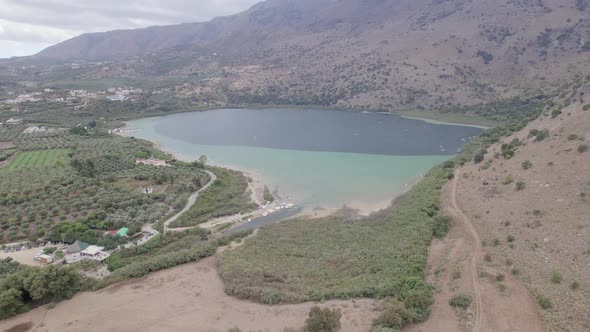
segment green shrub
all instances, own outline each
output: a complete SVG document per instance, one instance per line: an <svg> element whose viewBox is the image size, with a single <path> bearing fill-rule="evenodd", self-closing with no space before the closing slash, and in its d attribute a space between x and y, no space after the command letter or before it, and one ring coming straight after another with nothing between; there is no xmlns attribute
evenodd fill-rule
<svg viewBox="0 0 590 332"><path fill-rule="evenodd" d="M577 140L579 138L577 134L572 134L568 136L568 140L573 141L573 140Z"/></svg>
<svg viewBox="0 0 590 332"><path fill-rule="evenodd" d="M555 118L562 114L562 111L560 109L556 109L552 111L551 116L553 118Z"/></svg>
<svg viewBox="0 0 590 332"><path fill-rule="evenodd" d="M498 273L500 274L497 274L495 278L496 282L502 282L506 279L505 278L504 274Z"/></svg>
<svg viewBox="0 0 590 332"><path fill-rule="evenodd" d="M515 237L511 235L508 235L507 238L507 242L511 243L515 241Z"/></svg>
<svg viewBox="0 0 590 332"><path fill-rule="evenodd" d="M452 297L449 301L449 305L456 308L466 309L470 306L472 302L472 298L470 295L464 294L457 294Z"/></svg>
<svg viewBox="0 0 590 332"><path fill-rule="evenodd" d="M391 328L389 329L399 330L406 325L417 321L416 314L410 310L402 303L394 299L387 299L384 304L384 309L381 315L377 319L373 321L373 326L378 327Z"/></svg>
<svg viewBox="0 0 590 332"><path fill-rule="evenodd" d="M266 288L261 291L260 298L263 303L270 305L278 304L282 301L282 297L280 291L277 290L272 288Z"/></svg>
<svg viewBox="0 0 590 332"><path fill-rule="evenodd" d="M274 197L271 193L268 187L266 186L264 186L263 198L265 202L272 202L274 201Z"/></svg>
<svg viewBox="0 0 590 332"><path fill-rule="evenodd" d="M530 137L535 137L537 141L542 141L548 137L549 135L549 131L545 129L546 130L542 130L534 129L530 131L529 136Z"/></svg>
<svg viewBox="0 0 590 332"><path fill-rule="evenodd" d="M533 165L531 161L527 160L522 163L522 168L526 170L530 169Z"/></svg>
<svg viewBox="0 0 590 332"><path fill-rule="evenodd" d="M583 153L587 151L588 151L588 146L589 145L583 144L578 147L578 151L579 153Z"/></svg>
<svg viewBox="0 0 590 332"><path fill-rule="evenodd" d="M451 223L451 218L447 216L443 215L438 215L434 218L433 229L433 235L438 238L440 239L444 237L448 233L449 227L450 221Z"/></svg>
<svg viewBox="0 0 590 332"><path fill-rule="evenodd" d="M517 191L521 191L525 189L526 185L526 183L524 181L520 180L518 182L517 180L515 187Z"/></svg>
<svg viewBox="0 0 590 332"><path fill-rule="evenodd" d="M492 260L492 259L491 255L487 254L484 256L484 261L489 262L493 261Z"/></svg>
<svg viewBox="0 0 590 332"><path fill-rule="evenodd" d="M481 163L484 160L486 152L486 151L482 149L483 150L478 151L474 156L474 160L473 158L475 164Z"/></svg>
<svg viewBox="0 0 590 332"><path fill-rule="evenodd" d="M340 327L341 311L338 309L321 308L317 306L313 306L310 311L308 317L305 322L304 331L307 332L328 332L337 331Z"/></svg>
<svg viewBox="0 0 590 332"><path fill-rule="evenodd" d="M563 280L563 278L560 272L553 272L553 273L551 277L551 282L555 284L561 284Z"/></svg>
<svg viewBox="0 0 590 332"><path fill-rule="evenodd" d="M575 281L570 285L570 287L572 290L576 290L580 288L580 286L579 282Z"/></svg>
<svg viewBox="0 0 590 332"><path fill-rule="evenodd" d="M505 185L511 184L514 180L512 176L511 175L507 176L507 177L503 179L502 184Z"/></svg>
<svg viewBox="0 0 590 332"><path fill-rule="evenodd" d="M370 331L371 332L400 332L402 331L398 328L391 328L380 326L373 326Z"/></svg>
<svg viewBox="0 0 590 332"><path fill-rule="evenodd" d="M551 309L553 306L553 302L549 298L542 295L538 295L537 298L538 303L541 308L545 310Z"/></svg>

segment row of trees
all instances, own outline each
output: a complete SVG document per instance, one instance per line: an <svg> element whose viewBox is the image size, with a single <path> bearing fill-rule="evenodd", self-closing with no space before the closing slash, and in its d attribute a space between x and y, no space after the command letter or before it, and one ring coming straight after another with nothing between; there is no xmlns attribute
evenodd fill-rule
<svg viewBox="0 0 590 332"><path fill-rule="evenodd" d="M73 268L62 268L58 266L49 266L44 268L36 267L27 267L16 272L7 275L0 280L0 319L4 319L10 317L27 310L32 303L46 303L64 300L70 298L81 289L82 282L78 273Z"/></svg>

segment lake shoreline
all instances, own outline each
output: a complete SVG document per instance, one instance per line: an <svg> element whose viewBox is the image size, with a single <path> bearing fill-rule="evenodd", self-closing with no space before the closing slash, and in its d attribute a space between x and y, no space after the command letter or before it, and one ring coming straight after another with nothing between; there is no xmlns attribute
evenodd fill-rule
<svg viewBox="0 0 590 332"><path fill-rule="evenodd" d="M457 114L452 113L448 115L436 113L437 117L430 117L427 115L435 113L417 114L415 112L395 111L373 110L356 110L348 108L329 107L314 105L263 105L253 104L251 105L229 105L216 107L196 108L189 110L185 110L162 113L155 113L150 115L128 118L120 121L125 124L130 121L142 120L143 119L157 118L181 114L197 112L203 112L232 109L238 110L249 109L272 110L322 110L337 111L355 113L368 113L396 115L408 119L423 121L430 124L453 125L477 128L482 129L488 129L494 126L491 122L484 119L456 120L451 119Z"/></svg>
<svg viewBox="0 0 590 332"><path fill-rule="evenodd" d="M371 145L372 140L364 139L371 152L312 150L284 147L233 145L237 142L248 142L252 135L267 142L275 136L261 136L258 130L266 130L258 124L242 133L238 140L225 145L192 142L154 131L156 124L164 122L173 133L178 131L193 132L191 121L211 121L211 128L224 128L227 122L219 122L219 116L206 115L196 110L193 115L173 114L166 116L156 116L126 121L113 132L123 136L132 136L151 142L155 148L170 154L172 158L189 162L197 159L199 154L207 155L212 165L240 171L262 187L264 183L281 197L286 197L299 206L306 206L305 212L314 216L325 216L346 207L366 216L389 206L391 201L411 188L432 165L452 157L455 143L441 141L440 150L447 153L437 153L438 145L433 149L414 154L397 153L395 146L407 139L413 142L412 138L404 136L408 129L427 143L431 131L420 124L431 122L424 119L413 119L421 122L410 122L400 115L392 113L364 112L366 116L338 115L338 113L359 114L359 112L332 110L336 119L366 118L374 113L378 120L363 120L358 123L374 125L382 131L390 128L393 133L402 133L401 137L396 134L389 136L394 145L382 144L383 149L391 149L392 155ZM344 135L365 137L366 130L357 134L355 125L343 123L341 128L346 128ZM225 109L225 120L233 119L233 112L243 112L239 109ZM254 123L266 123L272 112L265 110L257 110L266 112L263 121ZM382 123L403 123L397 127L382 127ZM307 113L294 117L315 121ZM241 124L244 119L238 115L237 121ZM276 109L285 113L293 109ZM459 142L455 136L460 134L453 134L453 142ZM449 132L439 126L438 131ZM319 113L323 110L308 109ZM457 128L459 132L470 131ZM319 133L316 125L315 135ZM391 119L386 115L395 115ZM175 119L162 120L166 117ZM256 195L262 191L258 188ZM293 110L294 115L300 113ZM442 124L435 121L434 125ZM465 125L473 128L477 126Z"/></svg>

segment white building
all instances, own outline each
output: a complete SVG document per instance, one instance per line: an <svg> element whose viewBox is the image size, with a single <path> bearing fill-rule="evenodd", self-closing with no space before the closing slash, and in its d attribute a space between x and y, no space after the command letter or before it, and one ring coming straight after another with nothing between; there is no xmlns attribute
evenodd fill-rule
<svg viewBox="0 0 590 332"><path fill-rule="evenodd" d="M81 258L82 259L92 259L101 262L108 258L111 255L106 252L104 252L104 247L94 246L96 245L91 245L84 250L80 252Z"/></svg>
<svg viewBox="0 0 590 332"><path fill-rule="evenodd" d="M22 119L18 119L10 118L10 119L6 121L6 125L17 125L22 123L23 121Z"/></svg>

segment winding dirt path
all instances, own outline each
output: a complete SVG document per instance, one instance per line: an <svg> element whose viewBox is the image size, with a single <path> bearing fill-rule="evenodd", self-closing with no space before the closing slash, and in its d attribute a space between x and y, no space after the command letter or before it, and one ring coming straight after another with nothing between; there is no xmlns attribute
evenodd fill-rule
<svg viewBox="0 0 590 332"><path fill-rule="evenodd" d="M475 294L475 320L473 330L474 332L478 332L481 330L483 318L483 308L481 294L481 287L479 277L477 270L477 262L482 249L481 240L471 221L459 207L457 201L456 196L458 184L458 180L461 174L460 170L456 170L452 184L451 199L451 210L456 216L467 228L470 232L474 241L475 249L473 252L469 269Z"/></svg>
<svg viewBox="0 0 590 332"><path fill-rule="evenodd" d="M195 203L200 193L209 188L214 182L217 178L215 174L211 171L205 170L205 171L210 177L210 181L204 186L190 196L187 203L185 207L175 215L166 221L163 225L163 229L164 233L169 230L169 225L173 222L177 220L183 214L189 210Z"/></svg>

